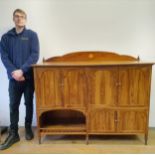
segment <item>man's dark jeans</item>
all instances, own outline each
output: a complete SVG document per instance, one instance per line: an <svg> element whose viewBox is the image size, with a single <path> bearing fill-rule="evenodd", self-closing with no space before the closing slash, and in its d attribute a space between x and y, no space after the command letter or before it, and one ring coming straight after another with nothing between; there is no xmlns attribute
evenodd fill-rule
<svg viewBox="0 0 155 155"><path fill-rule="evenodd" d="M10 80L9 83L9 89L10 107L10 129L13 130L18 131L19 113L19 107L22 96L23 93L24 95L26 110L25 124L29 124L30 125L32 124L33 110L33 104L34 86L34 81L31 79L26 79L26 80L22 82L18 82L14 80Z"/></svg>

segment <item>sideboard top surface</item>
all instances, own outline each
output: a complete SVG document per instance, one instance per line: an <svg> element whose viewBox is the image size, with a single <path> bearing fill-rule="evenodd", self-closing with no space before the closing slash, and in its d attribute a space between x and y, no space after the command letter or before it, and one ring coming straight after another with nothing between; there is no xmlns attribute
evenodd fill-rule
<svg viewBox="0 0 155 155"><path fill-rule="evenodd" d="M52 66L50 67L54 66L52 67L57 66L116 66L131 65L152 65L155 63L151 62L138 62L134 61L136 62L119 61L108 61L104 62L106 61L102 62L82 62L78 61L80 62L55 62L49 63L51 62L42 63L34 65L32 66L35 67L48 67Z"/></svg>

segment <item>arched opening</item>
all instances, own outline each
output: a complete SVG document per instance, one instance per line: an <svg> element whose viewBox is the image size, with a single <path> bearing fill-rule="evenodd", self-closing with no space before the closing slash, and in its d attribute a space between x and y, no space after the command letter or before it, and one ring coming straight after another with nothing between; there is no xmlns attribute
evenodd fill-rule
<svg viewBox="0 0 155 155"><path fill-rule="evenodd" d="M58 110L53 110L44 112L40 117L40 126L42 129L49 128L56 131L57 130L59 129L61 131L71 131L77 129L78 129L77 131L85 130L86 118L86 116L81 111L64 109L56 109Z"/></svg>

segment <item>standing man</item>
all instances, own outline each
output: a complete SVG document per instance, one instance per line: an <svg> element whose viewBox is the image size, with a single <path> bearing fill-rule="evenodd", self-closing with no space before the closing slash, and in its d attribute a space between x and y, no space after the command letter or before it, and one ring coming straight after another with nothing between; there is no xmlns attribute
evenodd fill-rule
<svg viewBox="0 0 155 155"><path fill-rule="evenodd" d="M24 11L20 9L16 9L13 14L13 20L15 24L15 28L12 29L2 36L1 41L0 47L1 53L1 58L4 65L7 71L8 76L9 80L9 87L10 111L10 130L8 136L5 141L1 146L0 144L0 150L3 150L8 148L12 145L20 140L18 132L19 111L19 107L22 95L23 93L24 95L26 109L25 126L25 136L26 140L30 140L34 137L31 126L32 125L33 109L33 100L34 88L33 73L31 65L36 63L38 61L39 55L39 43L37 35L34 31L30 30L25 27L27 19L27 15Z"/></svg>

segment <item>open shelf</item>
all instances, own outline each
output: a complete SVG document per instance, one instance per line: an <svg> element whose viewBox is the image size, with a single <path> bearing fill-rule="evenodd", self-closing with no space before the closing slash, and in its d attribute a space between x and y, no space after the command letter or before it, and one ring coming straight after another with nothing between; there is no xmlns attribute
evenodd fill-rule
<svg viewBox="0 0 155 155"><path fill-rule="evenodd" d="M55 110L44 112L40 117L40 129L41 131L50 132L85 132L86 130L86 119L85 115L81 112L76 110L70 110L63 109L59 110Z"/></svg>

